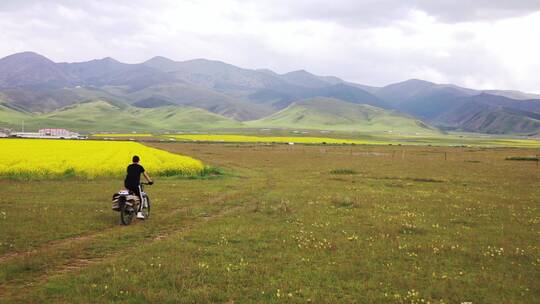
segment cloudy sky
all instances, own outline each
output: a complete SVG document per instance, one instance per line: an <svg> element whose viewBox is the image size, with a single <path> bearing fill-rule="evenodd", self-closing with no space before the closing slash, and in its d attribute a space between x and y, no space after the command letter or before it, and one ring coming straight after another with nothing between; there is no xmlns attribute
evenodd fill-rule
<svg viewBox="0 0 540 304"><path fill-rule="evenodd" d="M418 78L443 83L452 83L480 89L497 88L540 92L540 0L532 0L271 0L129 0L107 1L52 0L46 1L22 0L1 0L0 6L0 57L22 51L35 51L55 61L82 61L110 56L124 62L135 63L160 55L176 60L199 58L216 59L247 68L269 68L281 73L301 69L324 75L335 75L351 81L378 86L411 78Z"/></svg>

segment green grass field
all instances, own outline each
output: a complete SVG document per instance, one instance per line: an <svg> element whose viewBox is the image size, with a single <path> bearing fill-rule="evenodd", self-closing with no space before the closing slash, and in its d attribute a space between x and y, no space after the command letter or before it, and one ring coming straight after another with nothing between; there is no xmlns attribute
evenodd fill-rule
<svg viewBox="0 0 540 304"><path fill-rule="evenodd" d="M151 219L126 227L120 226L118 214L110 210L110 196L122 186L122 180L102 179L84 181L75 179L31 182L0 179L0 302L9 303L307 303L540 303L539 196L540 169L535 161L511 161L506 159L539 155L539 149L390 146L327 146L230 144L147 143L155 147L194 157L226 171L221 177L201 179L157 179L155 185L147 189L152 200Z"/></svg>

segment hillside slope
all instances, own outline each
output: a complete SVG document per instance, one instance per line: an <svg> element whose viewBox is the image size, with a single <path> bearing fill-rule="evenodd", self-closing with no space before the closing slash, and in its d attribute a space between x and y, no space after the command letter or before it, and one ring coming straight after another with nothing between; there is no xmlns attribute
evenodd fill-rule
<svg viewBox="0 0 540 304"><path fill-rule="evenodd" d="M540 132L540 125L538 125L538 113L540 113L540 100L527 98L536 95L513 91L481 91L464 88L452 85L437 84L415 79L386 86L376 91L374 94L393 105L396 109L427 121L434 125L446 128L470 132L477 132L493 134L534 134ZM507 97L512 95L515 99Z"/></svg>
<svg viewBox="0 0 540 304"><path fill-rule="evenodd" d="M201 109L190 107L170 106L150 109L119 105L100 100L76 104L45 114L35 115L25 121L28 130L36 130L40 128L66 128L80 132L112 131L117 132L139 131L146 132L200 129L213 129L242 127L241 123Z"/></svg>
<svg viewBox="0 0 540 304"><path fill-rule="evenodd" d="M301 87L287 87L271 89L263 89L249 95L248 99L258 104L269 105L273 108L280 110L285 108L293 102L300 100L318 97L334 98L358 104L365 104L377 107L388 108L390 107L388 103L368 92L358 87L343 83L339 83L333 85L313 88Z"/></svg>
<svg viewBox="0 0 540 304"><path fill-rule="evenodd" d="M140 104L149 99L153 99L162 100L161 104L168 103L199 108L240 121L257 119L273 113L270 107L264 105L254 104L207 88L183 84L165 84L148 87L144 89L129 93L125 93L125 98L129 103L136 104Z"/></svg>
<svg viewBox="0 0 540 304"><path fill-rule="evenodd" d="M131 108L130 113L135 116L152 122L153 127L162 130L194 129L192 130L209 129L238 128L243 127L242 123L198 108L182 106L168 106L149 109Z"/></svg>
<svg viewBox="0 0 540 304"><path fill-rule="evenodd" d="M292 104L285 109L266 118L254 121L246 122L248 126L283 128L312 129L369 132L381 132L388 131L406 133L429 133L438 132L436 129L432 128L417 120L396 112L367 105L355 104L336 99L319 97L315 98L299 101Z"/></svg>
<svg viewBox="0 0 540 304"><path fill-rule="evenodd" d="M528 93L512 90L484 90L483 92L488 94L501 96L516 100L525 100L536 99L540 99L540 94Z"/></svg>
<svg viewBox="0 0 540 304"><path fill-rule="evenodd" d="M35 88L57 88L66 86L73 83L71 77L57 64L43 56L32 52L25 52L14 54L0 59L0 88L12 88L16 87Z"/></svg>
<svg viewBox="0 0 540 304"><path fill-rule="evenodd" d="M286 84L284 81L272 75L254 70L245 69L229 64L220 61L203 59L197 59L185 61L175 61L162 57L155 57L141 64L142 65L156 69L174 76L177 80L194 85L213 89L223 92L248 91L268 87L280 86Z"/></svg>
<svg viewBox="0 0 540 304"><path fill-rule="evenodd" d="M0 128L20 128L23 122L32 118L32 114L24 112L8 104L3 102L0 99Z"/></svg>
<svg viewBox="0 0 540 304"><path fill-rule="evenodd" d="M491 134L535 134L540 132L540 114L497 106L492 106L476 102L466 103L461 106L454 109L437 118L438 124L445 127L468 132L479 132Z"/></svg>
<svg viewBox="0 0 540 304"><path fill-rule="evenodd" d="M416 79L412 79L406 81L386 86L376 91L375 95L390 104L396 109L414 116L429 120L434 118L455 107L456 100L479 93L476 91L451 85L442 85Z"/></svg>

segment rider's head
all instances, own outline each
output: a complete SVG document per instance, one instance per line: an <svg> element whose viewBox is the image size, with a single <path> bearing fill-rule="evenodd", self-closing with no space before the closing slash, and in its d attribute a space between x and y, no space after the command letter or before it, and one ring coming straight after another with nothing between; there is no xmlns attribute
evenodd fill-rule
<svg viewBox="0 0 540 304"><path fill-rule="evenodd" d="M136 155L132 157L133 164L134 163L138 163L140 160L139 156Z"/></svg>

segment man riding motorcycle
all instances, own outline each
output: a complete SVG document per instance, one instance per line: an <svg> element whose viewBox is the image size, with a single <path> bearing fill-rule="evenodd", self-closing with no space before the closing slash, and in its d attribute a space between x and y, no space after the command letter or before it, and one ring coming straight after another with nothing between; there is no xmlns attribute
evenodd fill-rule
<svg viewBox="0 0 540 304"><path fill-rule="evenodd" d="M141 199L142 203L143 199L140 192L140 177L141 173L150 185L154 183L149 176L145 171L144 167L139 164L140 158L136 154L132 159L132 164L128 165L127 170L127 174L124 183L125 188L131 191ZM137 216L138 219L143 219L145 218L141 211L138 209Z"/></svg>

